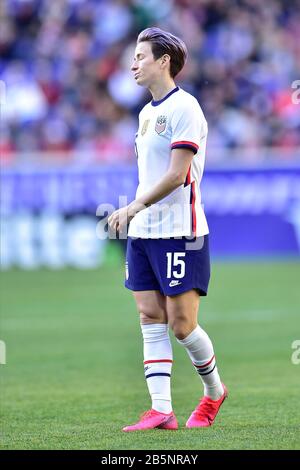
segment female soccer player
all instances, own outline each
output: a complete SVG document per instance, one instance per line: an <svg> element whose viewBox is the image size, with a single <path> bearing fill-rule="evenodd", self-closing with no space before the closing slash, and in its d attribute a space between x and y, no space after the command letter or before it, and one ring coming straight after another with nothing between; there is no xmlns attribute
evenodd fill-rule
<svg viewBox="0 0 300 470"><path fill-rule="evenodd" d="M168 330L169 324L178 341L186 350L204 385L204 396L187 421L186 428L203 427L212 425L221 405L227 396L227 390L219 378L212 342L197 320L200 296L206 295L210 276L208 225L201 205L200 182L203 174L207 133L207 123L196 99L175 84L174 79L183 67L187 56L186 47L182 40L169 33L155 27L146 29L139 34L131 69L137 84L148 88L153 98L140 112L138 132L136 136L136 150L139 174L139 184L135 200L127 206L115 211L108 219L111 229L122 231L129 222L125 286L132 291L138 308L144 344L144 364L145 376L152 401L152 408L144 413L136 424L123 428L124 432L157 428L170 430L179 428L172 408L170 382L173 357Z"/></svg>

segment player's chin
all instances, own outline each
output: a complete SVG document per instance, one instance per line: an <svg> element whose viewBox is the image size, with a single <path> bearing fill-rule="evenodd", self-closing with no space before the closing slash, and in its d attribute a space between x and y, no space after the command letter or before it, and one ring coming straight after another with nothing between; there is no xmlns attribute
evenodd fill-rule
<svg viewBox="0 0 300 470"><path fill-rule="evenodd" d="M137 77L135 80L137 85L138 84L140 86L146 86L145 82L144 81L141 77Z"/></svg>

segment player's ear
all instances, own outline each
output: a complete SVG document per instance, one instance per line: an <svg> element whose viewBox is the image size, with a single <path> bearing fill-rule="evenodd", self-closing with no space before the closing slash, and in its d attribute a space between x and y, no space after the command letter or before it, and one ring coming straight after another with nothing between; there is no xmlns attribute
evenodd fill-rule
<svg viewBox="0 0 300 470"><path fill-rule="evenodd" d="M166 64L170 63L170 59L171 59L169 55L168 54L164 54L161 58L161 65L165 66Z"/></svg>

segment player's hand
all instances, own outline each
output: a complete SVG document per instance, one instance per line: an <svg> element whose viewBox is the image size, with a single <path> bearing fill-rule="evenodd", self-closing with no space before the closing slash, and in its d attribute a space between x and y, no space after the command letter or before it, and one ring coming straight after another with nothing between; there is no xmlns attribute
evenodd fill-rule
<svg viewBox="0 0 300 470"><path fill-rule="evenodd" d="M108 223L111 230L117 232L121 232L129 223L131 219L128 213L128 206L127 206L113 212L109 217L108 219Z"/></svg>
<svg viewBox="0 0 300 470"><path fill-rule="evenodd" d="M124 207L113 212L108 219L108 223L111 230L115 231L120 232L127 226L137 213L146 208L146 206L142 203L137 200L135 200L128 205Z"/></svg>

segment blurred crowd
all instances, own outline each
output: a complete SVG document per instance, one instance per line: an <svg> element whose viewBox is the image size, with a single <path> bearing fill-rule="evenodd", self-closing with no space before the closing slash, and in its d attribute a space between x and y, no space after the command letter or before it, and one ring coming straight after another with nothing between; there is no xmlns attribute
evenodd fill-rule
<svg viewBox="0 0 300 470"><path fill-rule="evenodd" d="M6 86L5 104L1 106L1 160L8 163L14 160L16 153L51 155L53 159L66 158L82 162L125 163L134 161L133 141L136 130L138 112L151 98L148 91L136 85L130 72L137 34L144 28L155 25L172 32L182 38L188 46L189 56L187 64L176 80L178 85L195 95L202 107L209 124L208 157L211 161L218 161L221 149L227 149L226 158L230 159L232 155L250 155L249 159L259 159L261 154L255 150L261 147L282 149L281 158L292 158L293 152L285 151L300 148L300 105L292 102L292 83L300 77L300 0L294 0L147 0L9 0L1 3L0 54L0 75Z"/></svg>

